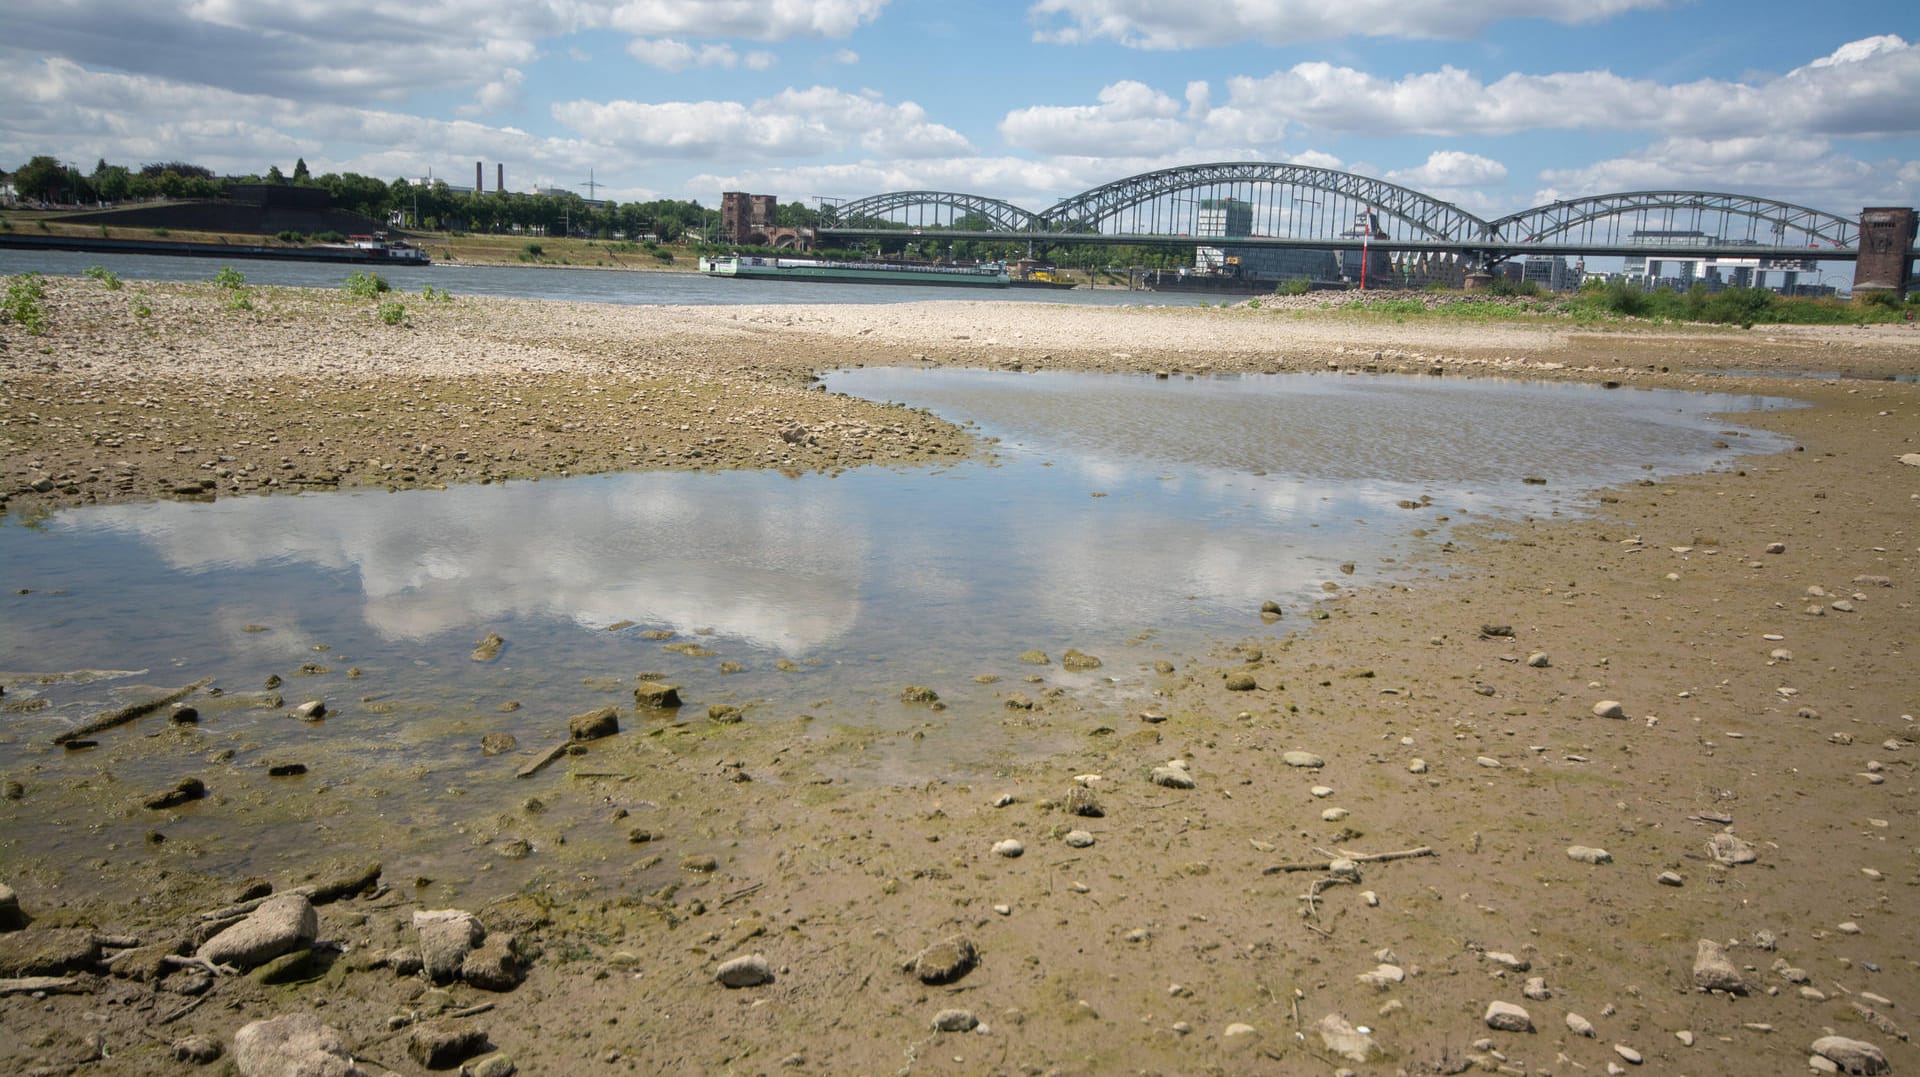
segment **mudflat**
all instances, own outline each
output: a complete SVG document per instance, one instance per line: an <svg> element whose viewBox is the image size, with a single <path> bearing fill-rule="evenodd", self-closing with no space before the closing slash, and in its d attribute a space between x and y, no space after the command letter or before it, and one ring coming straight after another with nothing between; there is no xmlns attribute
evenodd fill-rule
<svg viewBox="0 0 1920 1077"><path fill-rule="evenodd" d="M93 282L55 281L44 336L0 326L0 486L16 514L137 497L201 498L371 484L405 487L636 468L915 466L983 451L970 434L923 412L818 392L813 374L857 363L1187 373L1318 370L1567 379L1791 396L1808 406L1740 416L1792 439L1793 449L1724 471L1597 492L1588 516L1498 521L1459 532L1419 584L1358 590L1334 579L1317 611L1282 610L1285 639L1230 639L1091 682L1009 638L1006 668L954 671L967 680L1002 678L1010 705L969 716L903 684L900 706L997 731L1007 760L990 773L950 773L899 736L844 726L799 692L748 709L637 696L526 780L519 800L469 805L446 856L517 865L514 884L447 891L424 865L317 839L310 864L262 881L226 877L217 850L164 839L180 815L257 807L224 798L217 701L203 724L101 731L101 774L75 786L21 733L0 744L0 917L0 1009L8 1069L173 1074L216 1049L252 1073L261 1020L309 1013L362 1071L839 1073L1568 1073L1625 1069L1718 1075L1915 1064L1920 986L1916 572L1920 558L1920 333L1903 328L1746 330L1518 321L1465 324L1322 309L1314 299L1224 310L956 302L881 306L653 308L408 297L401 325L340 294L253 288L248 311L212 287L141 285L147 312ZM214 795L171 787L145 808L104 773L134 754L173 753ZM284 786L272 809L346 831L379 801ZM105 846L88 837L132 818L162 839ZM882 780L856 761L892 754Z"/></svg>

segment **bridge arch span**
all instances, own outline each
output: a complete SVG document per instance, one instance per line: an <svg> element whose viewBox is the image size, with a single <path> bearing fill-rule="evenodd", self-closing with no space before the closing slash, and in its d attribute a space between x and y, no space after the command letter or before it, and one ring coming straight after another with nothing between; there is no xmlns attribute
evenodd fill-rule
<svg viewBox="0 0 1920 1077"><path fill-rule="evenodd" d="M1762 245L1840 248L1857 246L1858 222L1813 208L1754 196L1715 192L1665 190L1616 193L1583 197L1530 208L1489 222L1489 236L1511 242L1538 242L1558 238L1594 238L1595 231L1618 231L1622 223L1667 224L1666 232L1679 231L1683 225L1719 238L1731 238L1726 225L1734 218L1744 218L1747 237Z"/></svg>
<svg viewBox="0 0 1920 1077"><path fill-rule="evenodd" d="M1180 166L1148 172L1104 184L1059 202L1040 214L1049 231L1064 232L1090 229L1133 208L1184 192L1263 185L1328 193L1404 222L1419 238L1462 241L1485 235L1487 222L1457 206L1418 191L1374 178L1314 166L1272 162L1220 162Z"/></svg>
<svg viewBox="0 0 1920 1077"><path fill-rule="evenodd" d="M990 221L994 230L1028 232L1041 228L1040 219L1028 210L1001 200L967 193L931 191L898 191L869 196L838 204L835 208L839 219L843 222L859 216L886 217L901 210L919 208L947 209L956 216L977 215Z"/></svg>

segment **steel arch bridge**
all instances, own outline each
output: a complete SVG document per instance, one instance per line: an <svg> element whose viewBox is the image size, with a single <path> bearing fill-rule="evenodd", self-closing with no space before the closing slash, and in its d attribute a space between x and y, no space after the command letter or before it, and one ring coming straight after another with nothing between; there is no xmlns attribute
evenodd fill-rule
<svg viewBox="0 0 1920 1077"><path fill-rule="evenodd" d="M1314 166L1268 162L1221 162L1162 169L1117 180L1060 201L1039 215L1053 232L1085 231L1125 216L1127 212L1186 191L1226 191L1233 198L1241 188L1267 188L1269 193L1291 194L1296 210L1303 201L1317 206L1322 203L1299 199L1298 191L1320 192L1384 214L1403 222L1423 239L1461 240L1486 234L1488 222L1451 204L1412 189L1373 178ZM1336 224L1342 217L1337 213L1330 216Z"/></svg>
<svg viewBox="0 0 1920 1077"><path fill-rule="evenodd" d="M903 210L932 208L937 212L943 208L955 215L979 216L989 221L996 230L1023 232L1040 231L1043 226L1038 216L1016 205L997 199L963 193L932 191L900 191L865 197L837 204L837 216L843 221L859 217L885 217Z"/></svg>
<svg viewBox="0 0 1920 1077"><path fill-rule="evenodd" d="M1620 235L1621 227L1629 222L1641 225L1640 232L1701 232L1723 240L1750 241L1757 245L1847 248L1858 246L1858 223L1818 209L1758 197L1702 191L1642 191L1597 195L1538 206L1488 222L1488 240L1522 244L1553 240L1621 243L1634 237ZM1738 221L1746 234L1730 234L1729 225Z"/></svg>

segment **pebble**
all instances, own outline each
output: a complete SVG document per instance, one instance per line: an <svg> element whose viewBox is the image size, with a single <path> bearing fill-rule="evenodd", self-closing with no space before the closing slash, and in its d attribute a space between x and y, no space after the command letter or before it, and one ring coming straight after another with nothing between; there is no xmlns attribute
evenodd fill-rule
<svg viewBox="0 0 1920 1077"><path fill-rule="evenodd" d="M1632 1048L1624 1045L1616 1044L1613 1048L1614 1052L1623 1060L1633 1065L1641 1065L1644 1060L1642 1055Z"/></svg>
<svg viewBox="0 0 1920 1077"><path fill-rule="evenodd" d="M1662 885L1673 887L1680 887L1684 885L1684 878L1676 872L1670 870L1662 872L1656 879Z"/></svg>
<svg viewBox="0 0 1920 1077"><path fill-rule="evenodd" d="M1310 790L1310 794L1316 798L1324 798L1332 795L1334 792L1333 788L1322 785L1315 785Z"/></svg>
<svg viewBox="0 0 1920 1077"><path fill-rule="evenodd" d="M974 1030L980 1024L977 1018L972 1012L962 1009L947 1009L937 1012L932 1021L932 1029L941 1032L965 1032Z"/></svg>
<svg viewBox="0 0 1920 1077"><path fill-rule="evenodd" d="M1688 1030L1681 1030L1674 1033L1676 1039L1684 1046L1689 1047L1693 1046L1695 1039L1694 1033Z"/></svg>
<svg viewBox="0 0 1920 1077"><path fill-rule="evenodd" d="M1501 761L1488 756L1479 756L1476 760L1477 765L1490 769L1498 769L1502 767Z"/></svg>
<svg viewBox="0 0 1920 1077"><path fill-rule="evenodd" d="M1614 719L1624 719L1626 715L1623 704L1614 700L1602 700L1595 703L1592 708L1593 714L1598 717Z"/></svg>
<svg viewBox="0 0 1920 1077"><path fill-rule="evenodd" d="M1485 955L1487 960L1509 970L1519 972L1525 972L1531 970L1531 964L1529 960L1510 953L1489 951Z"/></svg>
<svg viewBox="0 0 1920 1077"><path fill-rule="evenodd" d="M1093 846L1096 840L1092 834L1085 830L1076 829L1068 832L1062 839L1067 846L1075 848L1085 848Z"/></svg>
<svg viewBox="0 0 1920 1077"><path fill-rule="evenodd" d="M1533 1001L1545 1001L1552 997L1551 991L1547 988L1543 977L1530 977L1526 981L1522 991L1523 996Z"/></svg>
<svg viewBox="0 0 1920 1077"><path fill-rule="evenodd" d="M1547 668L1552 664L1549 655L1543 652L1535 652L1529 656L1526 663L1529 667L1536 668Z"/></svg>
<svg viewBox="0 0 1920 1077"><path fill-rule="evenodd" d="M291 715L305 721L317 721L325 717L328 712L324 701L316 699L304 702L293 709Z"/></svg>
<svg viewBox="0 0 1920 1077"><path fill-rule="evenodd" d="M1409 761L1407 770L1411 773L1416 774L1423 774L1427 773L1429 768L1426 760L1417 757Z"/></svg>
<svg viewBox="0 0 1920 1077"><path fill-rule="evenodd" d="M1566 848L1566 855L1572 860L1595 865L1611 863L1613 858L1609 852L1601 848L1578 845L1573 845Z"/></svg>
<svg viewBox="0 0 1920 1077"><path fill-rule="evenodd" d="M1151 772L1151 780L1154 784L1164 787L1176 789L1194 789L1196 783L1190 774L1180 767L1169 765L1156 768Z"/></svg>
<svg viewBox="0 0 1920 1077"><path fill-rule="evenodd" d="M1290 767L1314 769L1324 767L1326 762L1321 756L1305 751L1292 750L1284 753L1283 762Z"/></svg>
<svg viewBox="0 0 1920 1077"><path fill-rule="evenodd" d="M934 944L921 951L908 965L921 982L931 985L942 985L958 980L975 967L978 957L977 949L968 937L955 935Z"/></svg>
<svg viewBox="0 0 1920 1077"><path fill-rule="evenodd" d="M1709 839L1709 851L1716 862L1727 865L1734 865L1752 863L1757 860L1757 853L1752 844L1727 831L1721 831Z"/></svg>
<svg viewBox="0 0 1920 1077"><path fill-rule="evenodd" d="M1333 807L1324 810L1321 814L1322 821L1331 822L1337 822L1346 818L1351 814L1348 809L1337 807Z"/></svg>
<svg viewBox="0 0 1920 1077"><path fill-rule="evenodd" d="M996 843L991 847L994 853L1007 858L1017 858L1024 853L1024 845L1016 839L1006 839Z"/></svg>
<svg viewBox="0 0 1920 1077"><path fill-rule="evenodd" d="M1568 1012L1565 1018L1565 1024L1572 1033L1584 1037L1592 1038L1596 1035L1594 1027L1588 1019L1576 1013Z"/></svg>
<svg viewBox="0 0 1920 1077"><path fill-rule="evenodd" d="M774 972L763 954L755 953L736 957L723 963L716 970L716 981L729 988L741 988L761 985L774 981Z"/></svg>

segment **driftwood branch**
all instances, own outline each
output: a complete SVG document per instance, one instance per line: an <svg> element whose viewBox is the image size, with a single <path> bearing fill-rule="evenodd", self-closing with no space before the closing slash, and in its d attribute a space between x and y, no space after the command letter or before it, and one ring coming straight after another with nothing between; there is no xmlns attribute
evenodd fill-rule
<svg viewBox="0 0 1920 1077"><path fill-rule="evenodd" d="M160 696L130 704L114 710L99 713L80 725L55 736L52 742L56 745L65 745L73 741L125 724L185 698L212 682L212 678L203 678L195 682Z"/></svg>
<svg viewBox="0 0 1920 1077"><path fill-rule="evenodd" d="M1377 854L1350 854L1338 858L1360 863L1381 862L1430 856L1434 855L1434 849L1428 845L1409 849ZM1278 864L1264 869L1262 875L1308 871L1327 871L1331 869L1334 860Z"/></svg>
<svg viewBox="0 0 1920 1077"><path fill-rule="evenodd" d="M72 977L36 976L0 979L0 996L22 993L44 992L53 993L69 993L82 992L90 990L77 979Z"/></svg>
<svg viewBox="0 0 1920 1077"><path fill-rule="evenodd" d="M574 741L570 739L558 744L540 754L516 772L516 777L522 779L532 777L568 751Z"/></svg>

